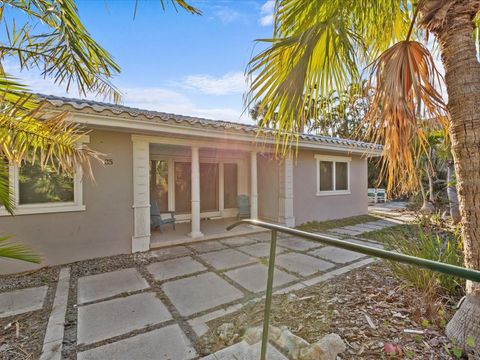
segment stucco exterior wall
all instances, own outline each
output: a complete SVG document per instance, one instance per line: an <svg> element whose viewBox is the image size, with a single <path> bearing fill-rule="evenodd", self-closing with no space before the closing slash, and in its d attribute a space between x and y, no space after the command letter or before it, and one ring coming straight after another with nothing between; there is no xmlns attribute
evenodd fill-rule
<svg viewBox="0 0 480 360"><path fill-rule="evenodd" d="M257 155L257 170L258 192L258 214L260 219L273 222L278 222L278 218L279 214L278 210L279 202L279 165L278 161L271 158L267 155Z"/></svg>
<svg viewBox="0 0 480 360"><path fill-rule="evenodd" d="M86 207L86 211L60 213L8 216L0 216L0 235L9 234L14 235L12 240L23 243L43 255L44 261L41 266L65 263L91 258L131 252L131 239L133 234L132 143L130 134L117 132L93 130L90 134L90 147L106 155L106 158L113 159L113 165L106 166L97 162L92 161L95 183L86 177L83 181L83 203ZM38 266L18 261L0 259L0 273L6 273L17 272L32 269Z"/></svg>
<svg viewBox="0 0 480 360"><path fill-rule="evenodd" d="M295 224L299 225L305 222L313 220L321 221L360 215L368 213L367 182L367 161L365 157L361 157L357 155L351 155L335 154L322 151L311 151L301 150L295 160L293 172L294 210ZM317 185L317 168L315 156L317 154L339 156L348 156L352 158L350 169L350 184L351 194L341 195L337 194L318 196L316 195Z"/></svg>

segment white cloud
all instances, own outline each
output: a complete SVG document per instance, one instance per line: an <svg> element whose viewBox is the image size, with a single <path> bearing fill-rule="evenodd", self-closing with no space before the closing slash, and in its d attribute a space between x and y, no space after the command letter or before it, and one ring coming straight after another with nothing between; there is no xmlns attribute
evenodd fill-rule
<svg viewBox="0 0 480 360"><path fill-rule="evenodd" d="M274 16L275 0L267 0L262 6L260 12L261 13L261 17L259 20L260 25L265 26L270 26L272 25L274 20Z"/></svg>
<svg viewBox="0 0 480 360"><path fill-rule="evenodd" d="M236 11L229 8L222 8L214 12L215 17L217 17L224 24L228 24L240 18L240 14Z"/></svg>
<svg viewBox="0 0 480 360"><path fill-rule="evenodd" d="M225 107L202 107L193 102L189 97L176 91L168 89L151 87L146 88L140 87L131 87L121 89L124 94L123 100L125 105L145 109L177 114L200 117L219 120L250 123L250 120L241 114L241 110Z"/></svg>
<svg viewBox="0 0 480 360"><path fill-rule="evenodd" d="M220 77L216 77L204 74L190 75L184 78L181 84L186 89L197 90L205 94L214 95L221 95L242 94L246 89L246 80L244 74L241 72L230 72Z"/></svg>
<svg viewBox="0 0 480 360"><path fill-rule="evenodd" d="M190 116L200 117L218 120L251 123L247 115L242 115L240 99L238 109L222 106L220 100L218 106L211 107L199 106L195 100L179 91L164 87L140 87L124 86L117 84L122 94L122 104L128 106L144 109ZM7 72L15 77L22 83L27 85L32 92L43 94L78 98L85 97L78 94L76 87L72 87L68 93L64 86L59 86L50 79L44 79L38 72L30 71L20 72L18 66L11 62L6 62L4 66ZM244 84L241 88L238 74L232 73L218 79L204 75L194 75L191 84L193 88L210 94L243 92ZM98 101L106 101L90 93L86 98Z"/></svg>

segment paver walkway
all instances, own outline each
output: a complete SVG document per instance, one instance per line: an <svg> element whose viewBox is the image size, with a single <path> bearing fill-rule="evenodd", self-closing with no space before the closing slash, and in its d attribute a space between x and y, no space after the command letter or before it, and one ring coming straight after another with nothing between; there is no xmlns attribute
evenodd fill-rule
<svg viewBox="0 0 480 360"><path fill-rule="evenodd" d="M77 316L77 360L121 359L200 359L193 345L197 338L208 330L207 322L239 309L251 300L260 300L264 294L266 282L270 234L266 232L245 236L161 249L148 253L149 260L145 265L82 277L78 279L75 312ZM336 248L300 238L282 235L278 241L274 287L275 293L284 293L313 285L367 264L374 260L357 253ZM0 294L0 317L42 308L46 288L33 288ZM242 342L220 352L203 358L209 360L232 359L253 359L258 357L258 346L251 346ZM397 221L380 220L362 224L333 229L328 232L344 238L356 236L364 232L395 225ZM269 359L286 359L272 347L269 352ZM380 244L356 238L348 240L378 247Z"/></svg>
<svg viewBox="0 0 480 360"><path fill-rule="evenodd" d="M127 269L83 277L78 280L78 316L77 343L84 349L78 353L78 359L84 360L138 358L146 358L154 352L159 359L190 359L199 358L192 345L196 338L209 330L205 322L239 309L250 300L260 299L264 293L266 282L270 234L267 232L245 236L161 249L151 252L150 256L158 260L140 269ZM274 288L276 292L286 292L320 282L373 261L361 254L336 248L300 238L283 236L278 241ZM220 352L203 358L209 360L232 359L254 359L258 357L258 346L251 346L242 342ZM395 225L395 221L380 220L362 224L329 230L334 234L342 236L355 236L361 233ZM286 359L272 347L269 357L273 359ZM358 239L352 239L357 242L376 246L380 244Z"/></svg>

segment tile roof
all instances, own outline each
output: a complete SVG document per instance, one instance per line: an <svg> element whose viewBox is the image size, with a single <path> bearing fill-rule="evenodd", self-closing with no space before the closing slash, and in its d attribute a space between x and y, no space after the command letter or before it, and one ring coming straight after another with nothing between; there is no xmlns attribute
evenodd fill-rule
<svg viewBox="0 0 480 360"><path fill-rule="evenodd" d="M108 111L115 115L127 115L134 118L142 116L153 122L172 122L188 126L200 126L208 129L209 128L238 131L251 134L256 135L258 131L258 127L254 125L194 117L155 111L102 102L83 99L70 98L51 95L37 94L40 99L49 103L54 106L59 107L66 105L70 105L76 110L90 109L98 113ZM378 152L384 149L382 145L375 144L359 141L304 133L299 135L299 139L304 141L322 144L360 149L371 150ZM267 132L274 134L275 130L261 130Z"/></svg>

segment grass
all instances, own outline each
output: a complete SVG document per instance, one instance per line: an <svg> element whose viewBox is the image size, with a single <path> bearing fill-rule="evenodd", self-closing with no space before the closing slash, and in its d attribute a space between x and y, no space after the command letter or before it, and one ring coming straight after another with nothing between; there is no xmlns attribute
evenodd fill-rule
<svg viewBox="0 0 480 360"><path fill-rule="evenodd" d="M329 230L335 228L339 228L341 227L355 225L368 222L380 220L380 218L370 215L361 215L359 216L349 217L341 219L324 221L323 222L315 221L310 221L303 224L297 226L297 229L310 232L320 232Z"/></svg>

